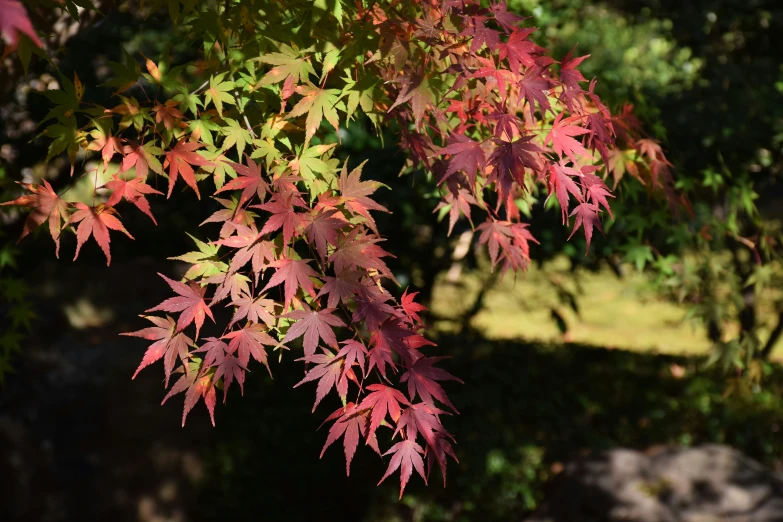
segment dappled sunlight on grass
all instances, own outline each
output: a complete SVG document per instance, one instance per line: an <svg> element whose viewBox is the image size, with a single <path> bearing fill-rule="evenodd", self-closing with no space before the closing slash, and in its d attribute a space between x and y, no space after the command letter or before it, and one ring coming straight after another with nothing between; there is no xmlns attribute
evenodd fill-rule
<svg viewBox="0 0 783 522"><path fill-rule="evenodd" d="M511 273L487 293L484 307L472 320L470 327L482 332L488 339L522 339L546 341L569 341L615 348L676 354L705 354L709 349L709 343L702 330L686 320L686 309L658 298L652 291L645 289L646 280L643 276L631 272L621 280L607 268L597 273L582 271L574 278L570 278L562 262L554 261L541 270L532 266L526 276L515 281ZM459 282L453 284L442 278L434 290L433 312L438 319L435 326L444 331L454 331L453 320L469 309L479 291L485 274L478 272L464 273ZM552 310L556 310L566 321L567 333L563 335L552 317ZM577 299L574 304L558 297L558 287L571 294Z"/></svg>

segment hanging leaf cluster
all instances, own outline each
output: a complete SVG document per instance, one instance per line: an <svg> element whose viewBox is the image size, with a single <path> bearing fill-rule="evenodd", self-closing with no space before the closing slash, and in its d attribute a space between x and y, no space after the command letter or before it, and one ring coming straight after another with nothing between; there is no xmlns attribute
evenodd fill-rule
<svg viewBox="0 0 783 522"><path fill-rule="evenodd" d="M77 78L60 78L60 89L45 93L54 105L42 123L42 135L51 138L49 158L65 153L71 162L73 180L119 166L109 182L97 189L98 201L66 203L47 181L22 186L27 193L7 204L30 208L22 236L46 222L59 254L62 233L73 230L77 239L74 260L92 237L111 262L111 240L119 231L132 240L116 207L140 210L156 223L148 198L170 198L175 191L191 190L198 199L211 197L222 207L201 224L208 241L194 239L195 249L176 258L190 265L182 281L160 274L174 295L144 313L149 326L129 334L150 342L137 372L162 359L167 396L185 394L182 424L194 406L203 400L214 424L218 394L242 393L249 369L258 362L271 373L272 352L300 350L307 371L298 386L315 385L314 411L330 393L339 397L343 406L325 417L330 426L323 451L342 438L347 473L360 442L390 459L383 479L399 471L402 493L414 469L425 481L436 466L444 478L455 440L441 421L456 410L441 383L459 380L440 367L444 357L432 355L435 345L425 337L415 292L396 299L387 288L398 283L386 263L390 256L374 217L389 211L373 198L383 184L372 179L372 162L351 168L335 158L341 130L362 115L378 128L395 128L411 169L422 169L437 182L442 198L439 210L449 216L450 231L461 218L478 223L479 242L487 247L493 267L520 272L528 266L536 234L520 219L519 202L542 190L559 210L564 224L582 229L588 246L605 213L611 218L609 176L614 188L627 173L678 205L668 162L658 144L643 135L630 107L612 115L577 68L586 57L570 53L559 61L530 39L535 30L499 2L488 5L472 0L382 2L363 0L181 2L174 0L145 0L141 14L167 13L180 34L203 49L198 63L173 64L165 57L125 56L124 63L111 63L115 105L100 108L81 102L86 87ZM0 0L0 28L8 45L15 46L20 32L42 46L18 1ZM234 314L229 323L212 329L213 311L225 306ZM75 165L81 153L98 160L93 173Z"/></svg>

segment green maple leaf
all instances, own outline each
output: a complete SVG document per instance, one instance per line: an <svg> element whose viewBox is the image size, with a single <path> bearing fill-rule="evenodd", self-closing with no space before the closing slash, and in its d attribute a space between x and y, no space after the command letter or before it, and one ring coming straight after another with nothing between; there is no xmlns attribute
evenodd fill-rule
<svg viewBox="0 0 783 522"><path fill-rule="evenodd" d="M209 87L205 92L205 98L204 107L206 107L211 101L220 115L223 113L223 103L234 105L236 104L234 97L228 93L236 87L233 81L222 81L227 73L221 73L210 78Z"/></svg>
<svg viewBox="0 0 783 522"><path fill-rule="evenodd" d="M99 86L105 86L116 87L115 94L122 93L136 83L141 75L141 71L139 63L123 48L123 59L122 63L107 61L108 66L112 69L113 74L111 78Z"/></svg>
<svg viewBox="0 0 783 522"><path fill-rule="evenodd" d="M215 244L206 243L201 241L193 236L189 234L188 235L194 242L198 250L189 252L185 254L175 257L171 257L168 259L182 261L192 265L188 270L184 276L187 280L195 280L199 278L207 278L219 273L225 273L228 269L228 265L220 260L218 254L220 246Z"/></svg>
<svg viewBox="0 0 783 522"><path fill-rule="evenodd" d="M21 301L23 302L16 303L10 310L8 314L11 320L13 328L18 328L23 327L27 330L31 330L31 321L36 318L36 314L33 311L30 303L26 301Z"/></svg>
<svg viewBox="0 0 783 522"><path fill-rule="evenodd" d="M77 129L77 125L75 117L72 116L68 117L58 117L59 123L52 124L45 128L41 134L54 139L49 146L48 152L45 161L48 161L62 152L67 151L71 167L71 174L73 174L73 169L78 152L80 147L79 143L81 139L81 132Z"/></svg>
<svg viewBox="0 0 783 522"><path fill-rule="evenodd" d="M335 67L339 61L341 56L341 51L337 48L332 48L325 53L321 62L322 68L322 72L319 83L323 84L326 77Z"/></svg>
<svg viewBox="0 0 783 522"><path fill-rule="evenodd" d="M638 271L642 271L648 262L653 262L654 259L651 247L647 245L636 244L638 245L632 245L626 248L625 261L634 264Z"/></svg>
<svg viewBox="0 0 783 522"><path fill-rule="evenodd" d="M190 133L198 135L200 140L201 141L211 146L215 146L212 135L212 131L220 131L221 127L210 119L203 117L202 118L188 121L188 126Z"/></svg>
<svg viewBox="0 0 783 522"><path fill-rule="evenodd" d="M232 178L236 177L236 173L228 162L228 158L223 154L223 150L218 149L213 146L209 146L207 150L197 152L204 158L212 162L212 165L205 165L201 167L202 170L212 174L216 189L222 188L225 183L226 175Z"/></svg>
<svg viewBox="0 0 783 522"><path fill-rule="evenodd" d="M20 331L13 329L6 329L0 337L0 345L3 349L2 351L4 356L7 357L12 352L21 352L21 346L20 342L24 336ZM4 357L0 357L1 360Z"/></svg>
<svg viewBox="0 0 783 522"><path fill-rule="evenodd" d="M280 151L276 149L273 141L264 139L256 139L252 142L255 147L255 149L251 155L252 159L264 158L265 160L267 169L269 169L274 162L281 159L282 155Z"/></svg>
<svg viewBox="0 0 783 522"><path fill-rule="evenodd" d="M28 290L27 285L21 279L11 278L3 280L3 295L6 300L20 302L24 300L24 297Z"/></svg>
<svg viewBox="0 0 783 522"><path fill-rule="evenodd" d="M64 76L60 74L60 82L61 88L49 90L40 93L55 105L39 123L42 123L54 118L60 120L70 118L75 112L79 110L81 97L82 92L78 93L74 83Z"/></svg>
<svg viewBox="0 0 783 522"><path fill-rule="evenodd" d="M132 125L137 131L141 131L146 119L154 124L154 120L149 116L150 112L147 107L142 107L134 97L128 98L120 95L119 98L123 103L111 110L116 113L119 112L122 116L121 120L118 126L118 130L123 130L128 128Z"/></svg>
<svg viewBox="0 0 783 522"><path fill-rule="evenodd" d="M198 106L204 106L197 94L191 92L184 86L182 86L179 93L172 97L172 100L177 101L179 104L178 108L183 112L190 111L193 116L198 116Z"/></svg>
<svg viewBox="0 0 783 522"><path fill-rule="evenodd" d="M225 151L235 145L239 157L241 158L247 144L251 142L253 138L249 131L241 125L235 120L226 117L225 120L229 126L221 128L221 132L225 137L222 145L221 150Z"/></svg>
<svg viewBox="0 0 783 522"><path fill-rule="evenodd" d="M346 84L342 91L341 98L347 97L346 108L347 120L351 120L356 112L357 108L360 107L364 113L369 113L373 112L374 106L374 100L373 96L377 82L372 77L366 76L361 78L358 82L353 81L350 77L344 77Z"/></svg>
<svg viewBox="0 0 783 522"><path fill-rule="evenodd" d="M314 70L305 53L310 49L299 50L285 44L278 44L278 52L265 54L256 59L261 62L275 66L265 74L261 79L257 85L257 87L269 86L287 80L289 77L295 84L308 80L308 74L317 75Z"/></svg>
<svg viewBox="0 0 783 522"><path fill-rule="evenodd" d="M307 114L306 123L306 143L315 134L324 118L332 124L337 132L339 129L339 119L336 106L339 102L340 91L335 89L321 89L312 85L297 86L296 92L304 96L291 111L288 115L289 118L294 118L302 115Z"/></svg>
<svg viewBox="0 0 783 522"><path fill-rule="evenodd" d="M334 173L339 163L338 160L329 158L323 159L324 155L334 148L336 144L329 145L319 145L311 147L303 151L300 156L289 163L290 168L297 174L302 177L312 197L314 198L329 189L332 183L335 179Z"/></svg>

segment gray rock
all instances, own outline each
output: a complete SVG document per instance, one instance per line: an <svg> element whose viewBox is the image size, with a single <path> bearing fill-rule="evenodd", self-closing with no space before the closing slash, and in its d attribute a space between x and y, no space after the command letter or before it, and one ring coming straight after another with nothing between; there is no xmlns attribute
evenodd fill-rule
<svg viewBox="0 0 783 522"><path fill-rule="evenodd" d="M527 522L588 522L592 521L677 522L783 522L783 475L767 469L752 459L728 447L719 445L707 445L693 448L669 448L645 453L624 449L616 449L568 464L554 486L545 505Z"/></svg>

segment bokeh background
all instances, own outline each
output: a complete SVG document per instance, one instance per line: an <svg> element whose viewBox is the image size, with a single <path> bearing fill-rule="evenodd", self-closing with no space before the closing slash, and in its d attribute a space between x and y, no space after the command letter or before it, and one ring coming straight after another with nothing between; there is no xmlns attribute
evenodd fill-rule
<svg viewBox="0 0 783 522"><path fill-rule="evenodd" d="M451 465L446 489L435 475L427 488L415 477L401 502L394 482L374 486L386 465L372 452L360 451L347 478L339 446L317 459L326 433L317 429L322 416L310 414L311 392L291 388L301 377L301 367L288 358L275 365L275 379L250 378L243 398L232 396L213 429L201 405L181 429L179 400L161 406L163 376L151 368L130 381L145 346L116 334L140 328L139 313L166 298L166 286L154 274L180 270L170 258L191 250L185 231L204 238L196 225L215 210L185 194L152 205L161 225L152 228L138 212L123 218L139 239L112 243L114 264L108 269L98 248L86 248L75 264L67 258L76 240L64 236L63 259L55 261L51 241L42 233L15 246L23 215L3 209L0 253L0 521L137 520L365 520L370 521L519 520L538 508L566 462L607 449L726 443L774 469L783 468L783 392L780 265L772 255L762 271L730 242L694 245L653 220L633 193L619 195L617 221L586 255L578 239L568 244L557 213L532 208L530 218L542 244L532 252L536 262L525 276L493 274L479 251L454 259L455 247L471 238L467 223L449 238L430 189L411 177L397 177L404 159L392 136L377 136L362 122L341 131L343 158L371 160L364 172L393 188L377 194L394 213L377 220L396 259L388 263L404 286L417 290L431 309L427 321L451 372L466 382L446 386L461 414L445 421L457 438L459 463ZM783 191L783 6L777 0L509 0L509 8L526 16L558 58L575 46L592 57L581 66L586 78L599 77L599 93L612 108L630 101L652 135L663 141L681 189L690 195L696 212L726 222L739 218L738 231L763 227L779 237ZM50 103L39 93L56 84L55 72L42 60L33 61L26 79L17 60L8 57L0 70L0 201L18 196L14 181L50 180L57 188L69 176L66 158L44 162L49 142L36 136ZM79 24L38 16L63 46L57 63L67 77L76 72L86 86L99 85L111 74L106 61L122 61L123 49L138 58L168 53L184 61L193 57L164 19L143 19L132 10L110 4L101 18L85 13ZM697 259L720 275L728 264L738 284L709 287L699 302L675 298L683 283L666 270L684 259ZM752 358L739 332L752 332L768 357ZM88 88L84 100L106 104L110 89ZM733 216L728 201L748 201L755 211ZM70 194L93 193L88 178Z"/></svg>

